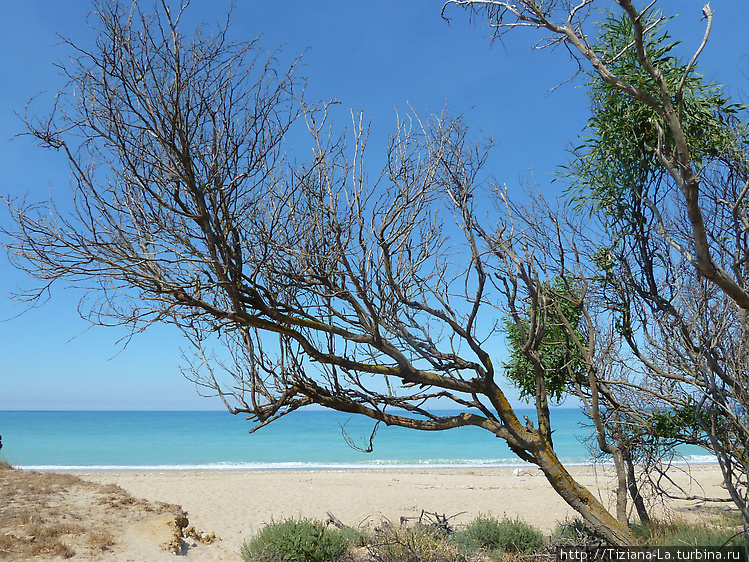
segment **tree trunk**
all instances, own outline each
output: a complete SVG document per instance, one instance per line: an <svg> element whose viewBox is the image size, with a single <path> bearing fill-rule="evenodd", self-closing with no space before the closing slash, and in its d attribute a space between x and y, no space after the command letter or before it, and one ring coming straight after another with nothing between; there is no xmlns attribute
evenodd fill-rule
<svg viewBox="0 0 749 562"><path fill-rule="evenodd" d="M623 459L627 468L627 485L640 521L643 526L650 526L650 519L637 483L635 471L631 456L628 451L624 450L623 453Z"/></svg>
<svg viewBox="0 0 749 562"><path fill-rule="evenodd" d="M627 506L628 480L623 451L617 446L613 455L617 477L616 502L616 513L617 520L625 524L628 524Z"/></svg>
<svg viewBox="0 0 749 562"><path fill-rule="evenodd" d="M629 527L625 522L621 522L611 515L600 501L586 488L575 481L556 456L552 450L547 448L534 454L539 466L554 489L571 507L577 511L596 534L615 546L631 546L636 544L636 540Z"/></svg>

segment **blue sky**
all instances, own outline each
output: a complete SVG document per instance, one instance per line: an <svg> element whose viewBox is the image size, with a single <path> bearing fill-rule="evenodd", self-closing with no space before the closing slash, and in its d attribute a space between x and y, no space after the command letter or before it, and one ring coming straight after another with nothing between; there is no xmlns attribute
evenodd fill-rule
<svg viewBox="0 0 749 562"><path fill-rule="evenodd" d="M369 162L371 175L379 172L386 139L395 124L396 107L403 111L409 104L418 112L439 112L447 100L453 113L465 113L475 134L492 135L499 143L489 164L491 174L514 190L532 175L542 189L549 190L556 166L565 163L567 147L574 144L590 113L582 79L548 91L571 76L575 69L566 52L532 52L534 33L514 33L492 46L487 27L470 23L462 11L453 7L447 13L454 17L449 24L440 17L442 2L311 0L266 1L237 1L232 32L236 38L250 38L262 33L262 44L269 49L282 48L281 59L287 62L306 50L301 71L310 78L306 97L311 100L340 100L337 121L345 126L349 109L361 109L372 122ZM58 286L47 304L17 317L25 308L7 298L12 289L28 281L9 265L4 254L0 256L0 410L135 409L221 409L218 400L201 398L180 373L182 341L170 327L156 327L133 339L125 349L117 342L127 333L119 329L90 328L75 312L80 294ZM92 6L87 1L0 0L0 181L0 194L43 200L49 195L63 199L68 189L68 169L61 155L38 149L28 137L11 138L24 130L18 117L31 97L56 92L64 83L52 63L65 59L69 50L58 45L58 34L85 46L94 38L85 21ZM712 37L700 61L706 75L726 84L736 100L748 101L747 71L749 4L744 0L714 0L711 5L716 11ZM702 37L702 0L660 0L659 5L668 13L682 14L671 26L673 36L684 38L683 50L690 55ZM212 23L222 18L230 2L223 0L192 0L190 21ZM0 222L8 226L7 212L0 208Z"/></svg>

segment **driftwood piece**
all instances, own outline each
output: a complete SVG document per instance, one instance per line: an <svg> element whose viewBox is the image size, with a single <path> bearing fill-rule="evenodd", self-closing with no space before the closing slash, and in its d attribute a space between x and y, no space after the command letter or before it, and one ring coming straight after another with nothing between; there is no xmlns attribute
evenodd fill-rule
<svg viewBox="0 0 749 562"><path fill-rule="evenodd" d="M421 513L418 517L409 517L401 516L400 521L401 525L405 524L409 521L416 521L421 525L442 530L448 533L452 533L454 530L450 522L450 520L464 514L466 512L462 512L449 516L448 516L434 512L429 512L423 509Z"/></svg>
<svg viewBox="0 0 749 562"><path fill-rule="evenodd" d="M339 529L346 529L350 528L350 527L341 522L337 517L330 512L325 512L328 518L325 523L328 525L332 525Z"/></svg>

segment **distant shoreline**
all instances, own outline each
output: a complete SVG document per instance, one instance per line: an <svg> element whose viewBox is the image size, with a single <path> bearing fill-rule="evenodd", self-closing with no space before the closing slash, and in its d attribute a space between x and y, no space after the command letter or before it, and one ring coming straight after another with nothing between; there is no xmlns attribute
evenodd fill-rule
<svg viewBox="0 0 749 562"><path fill-rule="evenodd" d="M257 464L247 463L225 464L165 465L21 465L13 467L22 470L52 472L176 472L182 471L237 472L263 472L286 471L312 472L339 471L395 471L402 470L411 471L498 469L514 469L518 468L532 470L538 469L534 464L519 461L515 462L463 464L402 463L362 464L280 463ZM704 458L674 461L669 464L680 466L718 466L718 459L710 460L704 454ZM604 468L613 466L613 462L562 462L564 466L569 468L586 467L600 467Z"/></svg>

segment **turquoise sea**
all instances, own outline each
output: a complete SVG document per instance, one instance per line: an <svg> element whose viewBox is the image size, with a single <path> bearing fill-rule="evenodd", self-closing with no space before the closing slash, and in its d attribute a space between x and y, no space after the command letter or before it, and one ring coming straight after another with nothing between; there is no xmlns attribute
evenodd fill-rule
<svg viewBox="0 0 749 562"><path fill-rule="evenodd" d="M223 412L111 412L89 411L61 412L0 412L1 458L15 466L35 470L198 469L327 469L342 468L522 466L523 462L513 455L503 441L478 427L428 433L379 425L372 452L366 453L352 448L343 437L342 428L351 441L363 447L368 444L373 422L363 417L324 411L299 411L287 416L250 435L250 424L242 417ZM558 409L553 412L555 447L563 462L570 464L587 464L592 459L583 441L590 432L582 412L575 409ZM685 460L711 462L714 458L698 448L682 450Z"/></svg>

